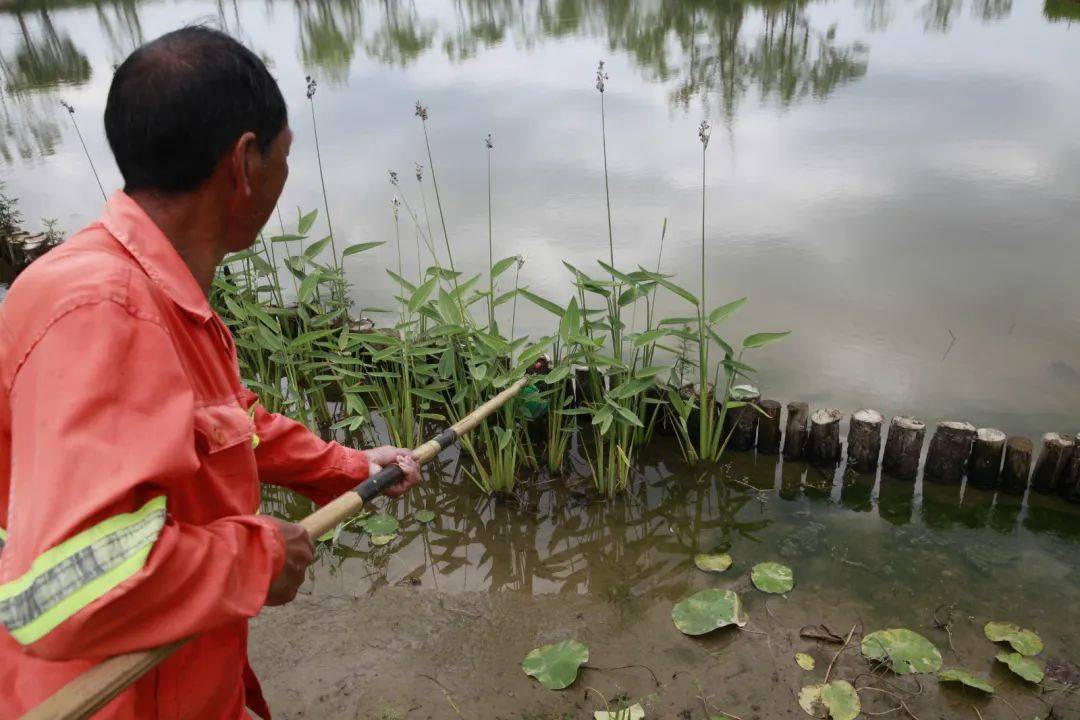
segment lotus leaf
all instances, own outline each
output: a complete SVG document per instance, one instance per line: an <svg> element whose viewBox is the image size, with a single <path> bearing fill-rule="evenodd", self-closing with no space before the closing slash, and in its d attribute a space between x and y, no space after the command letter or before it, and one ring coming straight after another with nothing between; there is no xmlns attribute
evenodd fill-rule
<svg viewBox="0 0 1080 720"><path fill-rule="evenodd" d="M1043 649L1043 643L1041 639L1035 632L1022 628L1012 623L996 622L987 622L984 628L984 635L993 642L1007 642L1018 653L1028 656L1040 653Z"/></svg>
<svg viewBox="0 0 1080 720"><path fill-rule="evenodd" d="M845 680L837 680L826 684L814 685L803 687L799 694L799 705L810 715L817 718L832 718L832 720L855 720L861 711L861 703L854 687Z"/></svg>
<svg viewBox="0 0 1080 720"><path fill-rule="evenodd" d="M561 642L534 649L523 659L522 668L524 672L538 680L544 688L551 690L560 690L568 687L576 680L580 666L588 661L589 653L587 646L575 640L566 640Z"/></svg>
<svg viewBox="0 0 1080 720"><path fill-rule="evenodd" d="M941 654L933 644L923 636L908 629L901 628L873 632L863 638L861 644L862 653L869 659L887 662L895 673L902 675L912 673L936 672L941 668L942 662Z"/></svg>
<svg viewBox="0 0 1080 720"><path fill-rule="evenodd" d="M798 665L803 669L807 671L812 671L816 665L815 660L809 654L799 652L795 654L795 659Z"/></svg>
<svg viewBox="0 0 1080 720"><path fill-rule="evenodd" d="M364 521L364 526L369 533L373 536L380 535L390 535L397 532L399 524L396 518L385 514L377 514L369 517Z"/></svg>
<svg viewBox="0 0 1080 720"><path fill-rule="evenodd" d="M388 533L386 534L374 534L370 536L370 541L373 546L383 546L388 544L397 537L397 533Z"/></svg>
<svg viewBox="0 0 1080 720"><path fill-rule="evenodd" d="M1036 660L1024 656L1017 652L1010 653L1002 652L995 655L997 660L1007 665L1013 672L1029 682L1036 683L1042 682L1044 675L1044 671L1042 667Z"/></svg>
<svg viewBox="0 0 1080 720"><path fill-rule="evenodd" d="M988 681L971 673L965 669L957 668L943 670L937 675L940 682L959 682L969 687L977 689L987 693L995 693L995 688Z"/></svg>
<svg viewBox="0 0 1080 720"><path fill-rule="evenodd" d="M416 521L423 523L428 523L434 520L436 516L434 512L428 509L419 509L414 512L413 516Z"/></svg>
<svg viewBox="0 0 1080 720"><path fill-rule="evenodd" d="M738 595L730 590L708 589L703 590L676 604L672 611L672 618L676 627L686 635L701 635L732 624L742 628L749 620L743 610Z"/></svg>
<svg viewBox="0 0 1080 720"><path fill-rule="evenodd" d="M776 594L782 594L791 590L794 585L793 573L789 567L773 562L764 562L754 566L751 573L752 582L760 591Z"/></svg>
<svg viewBox="0 0 1080 720"><path fill-rule="evenodd" d="M634 704L626 708L617 710L599 710L594 712L594 720L643 720L645 717L645 712L643 708L640 704Z"/></svg>
<svg viewBox="0 0 1080 720"><path fill-rule="evenodd" d="M695 555L694 560L696 567L701 570L707 572L722 572L728 569L732 563L732 557L727 553L714 553L710 554L699 554Z"/></svg>

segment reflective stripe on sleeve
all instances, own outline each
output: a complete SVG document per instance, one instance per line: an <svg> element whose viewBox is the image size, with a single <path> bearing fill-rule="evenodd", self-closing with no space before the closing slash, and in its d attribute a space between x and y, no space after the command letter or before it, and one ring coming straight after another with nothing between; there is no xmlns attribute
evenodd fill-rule
<svg viewBox="0 0 1080 720"><path fill-rule="evenodd" d="M142 568L165 523L166 500L163 495L151 500L135 512L116 515L76 535L38 556L24 575L0 586L0 621L14 638L24 645L37 641L67 619L121 583Z"/></svg>

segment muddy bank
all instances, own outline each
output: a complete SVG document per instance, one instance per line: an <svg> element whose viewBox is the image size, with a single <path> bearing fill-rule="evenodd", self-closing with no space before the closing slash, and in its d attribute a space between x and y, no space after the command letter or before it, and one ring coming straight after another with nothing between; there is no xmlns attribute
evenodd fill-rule
<svg viewBox="0 0 1080 720"><path fill-rule="evenodd" d="M251 658L277 719L491 718L501 720L591 717L604 704L591 687L608 697L643 703L649 718L710 718L724 711L744 720L809 717L796 705L798 688L821 680L839 645L802 639L798 632L803 625L823 623L842 636L861 621L854 607L840 601L822 606L819 599L799 596L798 587L788 599L753 592L739 576L721 583L702 577L699 586L721 585L740 591L752 620L744 630L719 631L698 640L681 635L670 621L671 602L649 597L574 595L535 596L515 591L446 594L418 585L380 587L367 595L307 596L286 607L268 610L252 624ZM924 634L940 647L947 667L961 665L990 677L1007 703L959 688L941 687L931 675L915 680L874 673L857 649L858 628L850 648L838 656L831 677L896 692L920 720L966 718L991 720L1013 718L1080 718L1080 697L1061 691L1040 697L992 659L998 649L982 637L982 619L955 613L951 631L954 652L944 631L934 628L932 617L897 622ZM570 689L560 692L546 691L520 671L520 661L531 648L568 638L576 638L590 646L589 666ZM864 710L881 713L900 704L886 693L862 691ZM806 673L793 662L796 651L807 652L818 662L815 670ZM1044 635L1048 647L1042 659L1058 657L1066 650Z"/></svg>

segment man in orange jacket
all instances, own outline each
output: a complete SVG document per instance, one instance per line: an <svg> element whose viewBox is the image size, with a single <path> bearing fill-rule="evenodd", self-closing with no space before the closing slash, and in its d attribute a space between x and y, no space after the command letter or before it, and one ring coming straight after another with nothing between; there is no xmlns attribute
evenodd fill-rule
<svg viewBox="0 0 1080 720"><path fill-rule="evenodd" d="M311 541L299 526L257 514L261 482L285 485L322 503L351 488L383 464L398 462L406 476L389 494L397 496L419 481L418 465L407 450L387 447L360 452L322 441L297 422L266 412L241 384L233 339L207 301L215 269L226 254L249 247L273 210L285 182L291 137L284 98L262 62L235 40L213 30L187 27L137 49L115 72L105 111L106 132L126 187L109 200L100 219L31 266L12 286L0 311L0 488L0 718L18 717L102 659L191 637L195 638L112 702L102 715L111 718L246 718L245 706L270 718L246 656L247 621L264 607L291 601L312 559Z"/></svg>

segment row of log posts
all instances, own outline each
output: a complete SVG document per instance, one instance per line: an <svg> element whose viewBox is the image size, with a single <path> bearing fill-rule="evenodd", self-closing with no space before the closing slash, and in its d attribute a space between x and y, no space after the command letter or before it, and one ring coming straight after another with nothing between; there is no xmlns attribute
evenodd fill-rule
<svg viewBox="0 0 1080 720"><path fill-rule="evenodd" d="M960 485L966 477L973 487L1021 496L1028 488L1041 493L1058 493L1070 500L1080 503L1080 435L1070 437L1056 433L1044 434L1036 461L1032 442L1026 437L1008 437L1001 429L979 428L964 421L942 421L937 424L929 444L923 469L926 482L942 485ZM787 403L786 422L781 423L781 402L762 398L755 388L741 385L731 399L744 404L731 410L725 423L730 435L729 447L740 451L755 448L762 454L780 453L788 460L806 459L815 464L836 465L841 460L843 444L840 437L841 411L829 407L812 411L806 402L798 401ZM883 414L873 409L860 409L852 415L847 440L847 466L859 473L875 472L879 464L887 475L900 480L913 480L918 476L927 427L922 421L905 415L891 418L882 451Z"/></svg>

